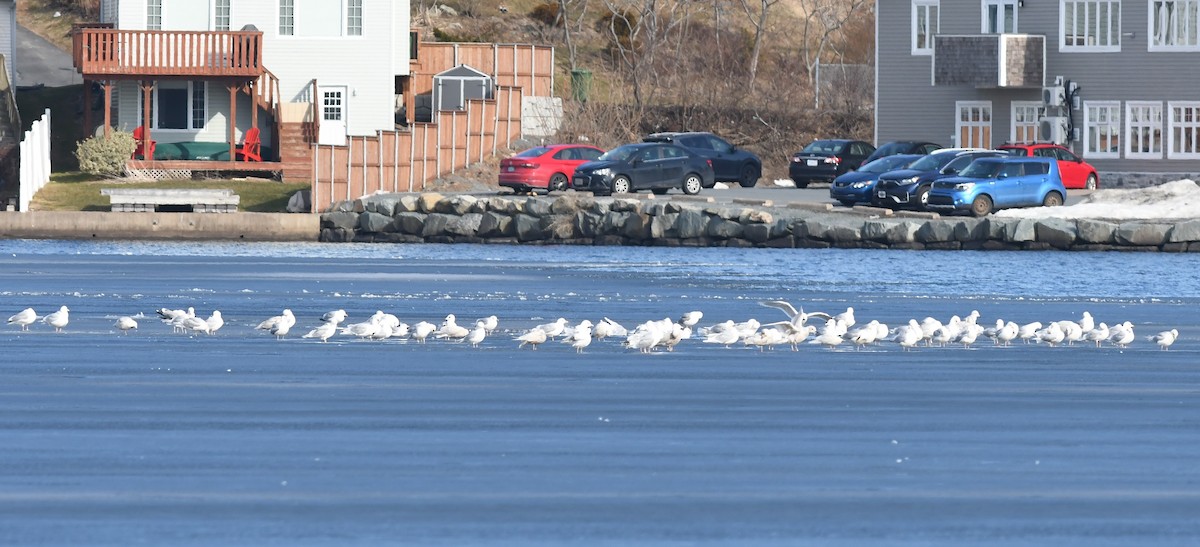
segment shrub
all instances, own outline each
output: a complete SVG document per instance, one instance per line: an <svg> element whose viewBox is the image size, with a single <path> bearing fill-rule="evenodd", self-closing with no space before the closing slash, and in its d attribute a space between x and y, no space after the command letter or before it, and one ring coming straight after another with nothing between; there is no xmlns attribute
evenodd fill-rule
<svg viewBox="0 0 1200 547"><path fill-rule="evenodd" d="M107 176L114 176L122 174L126 163L138 145L130 132L114 131L106 138L102 135L89 138L79 142L76 152L80 170L89 174Z"/></svg>
<svg viewBox="0 0 1200 547"><path fill-rule="evenodd" d="M559 19L559 4L555 2L544 2L532 8L534 9L527 15L532 19L541 23L547 26L561 26L561 22Z"/></svg>

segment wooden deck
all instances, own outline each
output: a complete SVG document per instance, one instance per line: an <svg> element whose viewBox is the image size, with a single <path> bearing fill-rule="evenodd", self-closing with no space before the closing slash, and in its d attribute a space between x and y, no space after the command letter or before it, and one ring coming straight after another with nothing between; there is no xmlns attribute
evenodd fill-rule
<svg viewBox="0 0 1200 547"><path fill-rule="evenodd" d="M87 79L154 79L174 77L256 79L264 74L262 33L257 31L136 31L89 27L80 27L72 30L74 66Z"/></svg>

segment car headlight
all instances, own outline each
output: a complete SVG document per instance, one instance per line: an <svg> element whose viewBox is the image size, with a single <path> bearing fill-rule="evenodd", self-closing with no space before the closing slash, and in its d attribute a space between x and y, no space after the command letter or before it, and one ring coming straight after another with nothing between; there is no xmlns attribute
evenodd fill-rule
<svg viewBox="0 0 1200 547"><path fill-rule="evenodd" d="M594 171L593 170L593 174L599 176L608 176L612 174L611 168L602 168Z"/></svg>
<svg viewBox="0 0 1200 547"><path fill-rule="evenodd" d="M856 189L860 189L865 188L871 185L871 181L859 181L861 182L856 182L851 185L852 187Z"/></svg>
<svg viewBox="0 0 1200 547"><path fill-rule="evenodd" d="M961 183L956 183L953 188L957 191L968 191L974 188L975 183L971 182L965 182Z"/></svg>
<svg viewBox="0 0 1200 547"><path fill-rule="evenodd" d="M898 182L902 184L911 184L916 183L919 179L918 175L906 178L902 179L901 178Z"/></svg>

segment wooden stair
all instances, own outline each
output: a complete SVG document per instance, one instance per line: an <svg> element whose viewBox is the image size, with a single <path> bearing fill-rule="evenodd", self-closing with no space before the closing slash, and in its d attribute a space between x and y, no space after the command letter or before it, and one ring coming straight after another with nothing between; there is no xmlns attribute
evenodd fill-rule
<svg viewBox="0 0 1200 547"><path fill-rule="evenodd" d="M310 123L283 123L278 125L279 129L278 134L280 160L283 164L282 178L286 182L304 182L313 180L313 159L311 143L316 141Z"/></svg>

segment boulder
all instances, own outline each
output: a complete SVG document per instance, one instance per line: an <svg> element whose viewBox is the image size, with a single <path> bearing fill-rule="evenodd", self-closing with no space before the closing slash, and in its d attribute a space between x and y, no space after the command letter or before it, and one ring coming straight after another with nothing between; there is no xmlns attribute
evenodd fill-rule
<svg viewBox="0 0 1200 547"><path fill-rule="evenodd" d="M298 190L290 197L286 206L287 213L310 213L312 209L311 190Z"/></svg>
<svg viewBox="0 0 1200 547"><path fill-rule="evenodd" d="M592 199L588 205L588 211L596 215L604 216L611 210L611 200L598 200Z"/></svg>
<svg viewBox="0 0 1200 547"><path fill-rule="evenodd" d="M770 213L765 211L750 209L745 209L739 216L737 220L743 224L759 223L768 224L774 222L774 216Z"/></svg>
<svg viewBox="0 0 1200 547"><path fill-rule="evenodd" d="M886 234L892 227L894 223L877 220L869 220L863 223L862 230L862 236L864 240L881 241L886 240Z"/></svg>
<svg viewBox="0 0 1200 547"><path fill-rule="evenodd" d="M588 209L594 200L574 195L565 195L554 200L550 205L550 213L557 215L574 215L575 212Z"/></svg>
<svg viewBox="0 0 1200 547"><path fill-rule="evenodd" d="M1122 222L1115 232L1115 239L1118 244L1130 246L1161 246L1166 240L1172 225L1146 222Z"/></svg>
<svg viewBox="0 0 1200 547"><path fill-rule="evenodd" d="M1091 244L1108 244L1113 242L1117 225L1113 223L1099 220L1087 219L1079 219L1076 221L1077 237L1081 242Z"/></svg>
<svg viewBox="0 0 1200 547"><path fill-rule="evenodd" d="M678 219L679 214L662 214L660 215L652 216L650 231L650 237L654 239L667 238L678 238L678 231L675 225Z"/></svg>
<svg viewBox="0 0 1200 547"><path fill-rule="evenodd" d="M429 238L433 236L442 236L446 235L446 229L450 222L458 218L456 216L439 213L435 213L426 215L424 226L420 234L425 238Z"/></svg>
<svg viewBox="0 0 1200 547"><path fill-rule="evenodd" d="M447 224L445 228L445 233L457 236L477 236L483 215L478 213L468 213L460 216L454 216Z"/></svg>
<svg viewBox="0 0 1200 547"><path fill-rule="evenodd" d="M958 241L955 237L955 231L959 223L954 220L940 220L928 220L918 229L915 235L916 240L925 244L952 241Z"/></svg>
<svg viewBox="0 0 1200 547"><path fill-rule="evenodd" d="M356 211L357 206L355 201L339 201L331 206L329 209L330 212L362 212L360 211Z"/></svg>
<svg viewBox="0 0 1200 547"><path fill-rule="evenodd" d="M549 199L545 199L530 197L525 200L524 207L525 214L538 217L550 216L552 201Z"/></svg>
<svg viewBox="0 0 1200 547"><path fill-rule="evenodd" d="M418 211L424 213L432 213L436 212L437 203L443 199L443 197L440 193L423 193L418 196Z"/></svg>
<svg viewBox="0 0 1200 547"><path fill-rule="evenodd" d="M1046 218L1036 222L1035 229L1036 241L1048 244L1058 249L1068 249L1075 243L1077 236L1077 232L1076 223L1072 220L1056 218Z"/></svg>
<svg viewBox="0 0 1200 547"><path fill-rule="evenodd" d="M862 239L862 225L857 221L852 223L834 224L828 232L828 239L836 246L856 246Z"/></svg>
<svg viewBox="0 0 1200 547"><path fill-rule="evenodd" d="M638 211L640 204L639 200L624 198L612 200L610 204L610 211L629 212L634 212Z"/></svg>
<svg viewBox="0 0 1200 547"><path fill-rule="evenodd" d="M396 212L396 208L400 201L400 195L396 194L385 194L373 197L367 202L367 211L377 213L391 218Z"/></svg>
<svg viewBox="0 0 1200 547"><path fill-rule="evenodd" d="M437 205L438 212L447 214L462 215L469 213L479 199L474 196L468 195L457 195L439 201Z"/></svg>
<svg viewBox="0 0 1200 547"><path fill-rule="evenodd" d="M1191 242L1200 241L1200 220L1188 220L1175 224L1168 237L1169 242Z"/></svg>
<svg viewBox="0 0 1200 547"><path fill-rule="evenodd" d="M581 237L588 238L594 238L603 233L604 217L582 210L575 213L574 217L575 230Z"/></svg>
<svg viewBox="0 0 1200 547"><path fill-rule="evenodd" d="M684 208L679 212L675 223L678 237L682 239L690 239L704 237L707 233L708 221L709 217L697 209L688 208Z"/></svg>
<svg viewBox="0 0 1200 547"><path fill-rule="evenodd" d="M982 233L990 240L997 240L1002 241L1006 239L1006 234L1010 233L1011 228L1017 221L1017 219L1001 218L990 216L980 221Z"/></svg>
<svg viewBox="0 0 1200 547"><path fill-rule="evenodd" d="M542 225L548 239L565 240L573 240L579 237L574 220L574 216L560 215L550 215L552 216L542 217Z"/></svg>
<svg viewBox="0 0 1200 547"><path fill-rule="evenodd" d="M400 197L395 205L393 214L405 212L420 212L419 207L419 196L414 194L405 194Z"/></svg>
<svg viewBox="0 0 1200 547"><path fill-rule="evenodd" d="M966 218L962 219L958 219L953 232L955 241L968 242L982 241L988 239L988 226L983 223L981 219L973 218Z"/></svg>
<svg viewBox="0 0 1200 547"><path fill-rule="evenodd" d="M419 235L423 232L426 214L414 212L412 213L401 213L394 216L394 230L404 234Z"/></svg>
<svg viewBox="0 0 1200 547"><path fill-rule="evenodd" d="M493 211L489 211L481 214L481 218L477 230L477 234L482 237L490 237L507 236L512 235L511 227L512 219L510 216Z"/></svg>
<svg viewBox="0 0 1200 547"><path fill-rule="evenodd" d="M621 228L619 233L629 239L637 241L648 239L650 235L651 217L643 214L631 213L626 218L624 224Z"/></svg>
<svg viewBox="0 0 1200 547"><path fill-rule="evenodd" d="M1036 221L1032 219L1027 219L1023 218L1014 223L1007 224L1005 227L1005 236L1004 240L1010 243L1026 243L1036 241Z"/></svg>
<svg viewBox="0 0 1200 547"><path fill-rule="evenodd" d="M357 228L359 232L372 233L387 231L391 227L393 220L392 216L387 216L374 212L365 212L358 215L358 219Z"/></svg>
<svg viewBox="0 0 1200 547"><path fill-rule="evenodd" d="M498 197L492 197L487 199L487 207L489 211L501 212L509 215L513 215L522 212L517 204L519 201L506 197Z"/></svg>
<svg viewBox="0 0 1200 547"><path fill-rule="evenodd" d="M358 225L358 214L351 212L333 212L321 214L320 223L321 228L329 228L349 230L354 230Z"/></svg>
<svg viewBox="0 0 1200 547"><path fill-rule="evenodd" d="M707 230L707 235L715 239L725 240L729 239L740 238L744 230L743 225L735 221L718 218L715 218L709 222Z"/></svg>
<svg viewBox="0 0 1200 547"><path fill-rule="evenodd" d="M624 226L626 219L633 213L627 212L615 211L611 211L602 218L601 226L604 234L611 234L613 235L620 234Z"/></svg>
<svg viewBox="0 0 1200 547"><path fill-rule="evenodd" d="M540 218L525 214L519 214L514 217L513 223L515 226L515 235L519 241L523 242L544 240L547 236L547 232L544 229Z"/></svg>

